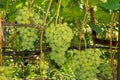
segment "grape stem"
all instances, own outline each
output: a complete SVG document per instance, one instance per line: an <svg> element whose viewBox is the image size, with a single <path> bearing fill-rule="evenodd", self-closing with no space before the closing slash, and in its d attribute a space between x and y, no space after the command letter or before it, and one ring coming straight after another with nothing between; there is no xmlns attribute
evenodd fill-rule
<svg viewBox="0 0 120 80"><path fill-rule="evenodd" d="M114 57L112 51L112 32L114 20L115 15L113 11L111 18L110 27L110 52L111 64L112 70L113 80L115 80L115 74L114 71L115 73L114 66Z"/></svg>
<svg viewBox="0 0 120 80"><path fill-rule="evenodd" d="M32 2L34 1L30 0L30 12L32 12Z"/></svg>
<svg viewBox="0 0 120 80"><path fill-rule="evenodd" d="M2 66L2 18L0 16L0 66Z"/></svg>
<svg viewBox="0 0 120 80"><path fill-rule="evenodd" d="M30 12L32 12L32 5L33 1L31 0L30 1ZM30 17L30 23L33 23L32 17Z"/></svg>
<svg viewBox="0 0 120 80"><path fill-rule="evenodd" d="M104 80L108 80L106 77L100 74L98 74L96 75Z"/></svg>
<svg viewBox="0 0 120 80"><path fill-rule="evenodd" d="M53 16L54 17L51 17L49 21L48 21L46 25L49 25L52 21L56 15L55 13Z"/></svg>
<svg viewBox="0 0 120 80"><path fill-rule="evenodd" d="M16 36L17 36L18 32L17 30L16 30L9 40L5 42L5 46L8 46L9 45L11 41L13 41Z"/></svg>
<svg viewBox="0 0 120 80"><path fill-rule="evenodd" d="M83 36L82 38L83 35L84 27L86 23L87 13L89 8L87 7L89 6L88 3L89 0L86 0L85 7L86 10L85 11L84 18L82 24L82 28L80 32L79 39L80 39L79 46L79 50L81 50L81 44L82 40Z"/></svg>
<svg viewBox="0 0 120 80"><path fill-rule="evenodd" d="M43 32L44 31L40 31L40 75L42 80L44 80L42 77L42 61L43 53L42 46L42 42L43 38L42 40ZM52 0L50 0L46 13L45 18L44 16L43 28L46 24L46 22L48 14L49 11L52 3Z"/></svg>
<svg viewBox="0 0 120 80"><path fill-rule="evenodd" d="M59 2L58 9L56 15L56 25L58 20L60 10L61 2L61 0Z"/></svg>
<svg viewBox="0 0 120 80"><path fill-rule="evenodd" d="M114 49L113 56L114 57L117 49L118 47L118 43L117 43Z"/></svg>
<svg viewBox="0 0 120 80"><path fill-rule="evenodd" d="M46 13L45 18L44 16L44 21L43 26L47 25L46 24L46 22L48 14L49 11L53 0L50 0Z"/></svg>

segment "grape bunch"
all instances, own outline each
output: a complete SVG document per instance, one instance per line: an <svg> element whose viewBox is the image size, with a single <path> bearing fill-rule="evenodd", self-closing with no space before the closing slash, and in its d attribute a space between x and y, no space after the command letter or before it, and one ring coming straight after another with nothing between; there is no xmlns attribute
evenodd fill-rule
<svg viewBox="0 0 120 80"><path fill-rule="evenodd" d="M54 52L51 52L50 55L51 59L55 61L55 63L57 63L60 67L63 63L64 65L65 59L66 61L65 52L58 53Z"/></svg>
<svg viewBox="0 0 120 80"><path fill-rule="evenodd" d="M15 30L13 30L13 32L10 33L10 37L12 35L14 35L14 31L15 31L17 31L18 32L16 37L15 38L12 42L11 45L13 48L13 49L18 50L30 50L35 49L35 43L39 40L38 31L37 29L31 28L28 26L22 26L20 27L15 29L14 27ZM43 21L42 20L38 14L33 11L28 11L30 10L26 7L24 7L20 9L17 11L17 14L15 20L18 24L30 24L32 21L32 24L39 25L41 25Z"/></svg>
<svg viewBox="0 0 120 80"><path fill-rule="evenodd" d="M19 32L15 38L11 43L11 47L12 46L14 50L31 50L35 49L35 45L36 41L40 40L39 39L38 32L38 30L33 28L27 27L22 27L15 29ZM13 33L9 35L15 35Z"/></svg>
<svg viewBox="0 0 120 80"><path fill-rule="evenodd" d="M101 58L99 57L100 53L99 51L95 51L94 49L86 49L85 51L81 51L81 52L77 50L73 50L73 54L74 56L73 57L71 66L73 70L77 80L96 80L97 77L96 74L97 73L99 72L98 68L101 62Z"/></svg>
<svg viewBox="0 0 120 80"><path fill-rule="evenodd" d="M52 50L51 54L50 52L51 59L55 61L58 65L62 65L64 63L65 59L65 52L68 48L70 45L70 43L73 37L73 33L71 28L68 27L67 23L54 25L53 22L50 26L50 27L47 28L45 32L46 42L50 44L49 45Z"/></svg>
<svg viewBox="0 0 120 80"><path fill-rule="evenodd" d="M30 17L35 25L39 25L43 23L43 22L42 18L41 20L39 14L35 13L33 10L31 13L27 7L22 7L24 8L19 9L16 16L15 21L17 21L17 23L22 24L30 24Z"/></svg>
<svg viewBox="0 0 120 80"><path fill-rule="evenodd" d="M112 71L111 63L110 60L104 60L103 62L99 67L100 73L99 74L103 75L105 77L109 80L113 80ZM115 75L117 73L116 68L118 66L114 65L115 70L114 68L115 72ZM118 61L114 60L114 63L117 64L117 62ZM100 78L99 78L98 80L104 80Z"/></svg>
<svg viewBox="0 0 120 80"><path fill-rule="evenodd" d="M73 37L73 34L71 28L68 27L66 23L62 24L56 24L58 25L51 24L50 27L49 26L46 30L45 37L46 35L46 42L50 44L49 45L52 49L52 51L56 51L60 52L63 51L63 52L67 50L67 49L70 45L70 43Z"/></svg>

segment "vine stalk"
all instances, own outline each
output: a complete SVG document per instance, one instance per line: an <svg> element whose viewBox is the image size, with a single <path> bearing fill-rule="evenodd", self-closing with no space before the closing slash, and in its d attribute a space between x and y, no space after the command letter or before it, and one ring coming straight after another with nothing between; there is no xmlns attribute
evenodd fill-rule
<svg viewBox="0 0 120 80"><path fill-rule="evenodd" d="M113 11L111 18L110 27L110 52L111 64L112 70L113 80L115 80L115 76L114 63L114 57L112 51L112 32L114 20L115 15Z"/></svg>
<svg viewBox="0 0 120 80"><path fill-rule="evenodd" d="M83 33L85 24L86 24L87 13L89 8L87 7L89 7L88 2L90 0L86 0L85 7L86 10L85 11L84 18L82 24L82 29L81 29L79 37L80 41L79 46L79 50L81 50L81 45Z"/></svg>
<svg viewBox="0 0 120 80"><path fill-rule="evenodd" d="M4 26L4 28L9 27L14 27L12 26L17 27L28 27L35 28L41 30L45 30L45 28L44 27L40 25L36 25L32 23L28 24L21 24L8 22L4 22L3 21L2 26ZM30 18L30 20L31 20L31 19Z"/></svg>
<svg viewBox="0 0 120 80"><path fill-rule="evenodd" d="M30 12L32 12L32 2L34 1L30 0Z"/></svg>
<svg viewBox="0 0 120 80"><path fill-rule="evenodd" d="M42 42L43 38L42 40L43 33L44 32L40 30L40 75L42 79L42 59L43 55ZM46 13L45 17L44 18L43 27L45 27L48 14L49 11L53 0L50 0ZM43 78L42 80L44 80Z"/></svg>
<svg viewBox="0 0 120 80"><path fill-rule="evenodd" d="M32 12L32 6L33 0L30 0L30 12ZM34 23L33 22L32 17L30 17L30 24Z"/></svg>
<svg viewBox="0 0 120 80"><path fill-rule="evenodd" d="M58 20L60 10L61 2L61 0L59 2L58 9L56 15L56 25Z"/></svg>
<svg viewBox="0 0 120 80"><path fill-rule="evenodd" d="M118 25L119 29L118 34L118 56L117 69L117 80L120 80L120 10L119 8L119 12Z"/></svg>
<svg viewBox="0 0 120 80"><path fill-rule="evenodd" d="M43 54L42 45L42 39L43 31L40 31L40 75L42 79L42 52Z"/></svg>
<svg viewBox="0 0 120 80"><path fill-rule="evenodd" d="M43 26L47 25L46 24L47 17L51 6L53 0L50 0L46 13L45 17L44 18Z"/></svg>
<svg viewBox="0 0 120 80"><path fill-rule="evenodd" d="M2 18L0 16L0 66L2 66Z"/></svg>
<svg viewBox="0 0 120 80"><path fill-rule="evenodd" d="M96 75L104 80L108 80L104 75L98 74Z"/></svg>
<svg viewBox="0 0 120 80"><path fill-rule="evenodd" d="M11 42L14 40L18 33L18 31L15 31L13 35L11 37L6 43L5 41L5 46L8 46L10 43Z"/></svg>

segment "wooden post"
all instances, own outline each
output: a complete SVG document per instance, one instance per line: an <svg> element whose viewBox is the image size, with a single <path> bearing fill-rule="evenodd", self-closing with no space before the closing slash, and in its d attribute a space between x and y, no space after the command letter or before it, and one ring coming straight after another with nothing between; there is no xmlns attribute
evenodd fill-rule
<svg viewBox="0 0 120 80"><path fill-rule="evenodd" d="M119 10L119 19L118 20L119 24L118 28L119 26L118 38L118 57L117 70L117 80L120 80L120 8Z"/></svg>
<svg viewBox="0 0 120 80"><path fill-rule="evenodd" d="M95 24L94 15L94 8L92 6L90 9L90 14L91 24ZM92 30L92 37L94 45L94 48L95 46L97 39L95 30Z"/></svg>
<svg viewBox="0 0 120 80"><path fill-rule="evenodd" d="M2 18L0 16L0 66L2 66Z"/></svg>

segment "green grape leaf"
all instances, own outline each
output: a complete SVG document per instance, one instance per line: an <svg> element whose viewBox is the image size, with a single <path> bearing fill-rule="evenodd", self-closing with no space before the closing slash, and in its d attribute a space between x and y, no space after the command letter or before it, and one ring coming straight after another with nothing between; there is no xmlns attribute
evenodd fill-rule
<svg viewBox="0 0 120 80"><path fill-rule="evenodd" d="M62 6L65 7L69 4L71 0L62 0Z"/></svg>
<svg viewBox="0 0 120 80"><path fill-rule="evenodd" d="M102 31L102 30L98 25L90 24L90 27L98 33L101 33Z"/></svg>
<svg viewBox="0 0 120 80"><path fill-rule="evenodd" d="M68 8L64 8L62 14L61 12L61 16L63 16L64 17L66 21L72 21L72 20L77 18L78 17L82 15L83 11L78 7L74 7L73 9Z"/></svg>
<svg viewBox="0 0 120 80"><path fill-rule="evenodd" d="M78 36L74 36L73 40L73 44L78 44L79 43L79 39Z"/></svg>
<svg viewBox="0 0 120 80"><path fill-rule="evenodd" d="M105 8L106 9L112 10L116 10L119 9L119 0L107 0L107 2L101 4L101 6Z"/></svg>
<svg viewBox="0 0 120 80"><path fill-rule="evenodd" d="M65 16L71 16L71 17L75 16L79 16L79 13L75 10L73 10L69 8L64 8L63 13ZM73 16L73 14L74 14L74 15Z"/></svg>
<svg viewBox="0 0 120 80"><path fill-rule="evenodd" d="M97 6L97 11L95 11L95 16L94 14L95 19L97 19L99 23L109 24L111 19L111 16L109 12L101 7L102 6Z"/></svg>
<svg viewBox="0 0 120 80"><path fill-rule="evenodd" d="M10 3L10 0L0 0L0 8L2 8L6 9Z"/></svg>
<svg viewBox="0 0 120 80"><path fill-rule="evenodd" d="M50 1L48 0L34 0L33 4L41 5L45 5L47 1L48 2Z"/></svg>

